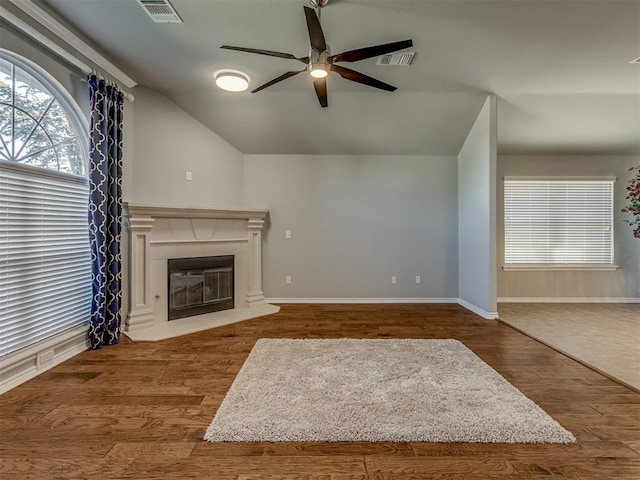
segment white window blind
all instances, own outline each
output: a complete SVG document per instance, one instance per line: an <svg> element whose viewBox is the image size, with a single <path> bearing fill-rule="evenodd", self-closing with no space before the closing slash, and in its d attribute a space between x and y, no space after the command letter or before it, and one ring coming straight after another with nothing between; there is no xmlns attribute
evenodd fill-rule
<svg viewBox="0 0 640 480"><path fill-rule="evenodd" d="M88 323L91 297L91 269L87 219L88 185L85 178L67 174L11 165L7 162L0 162L0 358L64 331Z"/></svg>
<svg viewBox="0 0 640 480"><path fill-rule="evenodd" d="M504 184L505 265L613 265L613 189L614 179L578 179L574 180L552 179L515 179L507 177Z"/></svg>

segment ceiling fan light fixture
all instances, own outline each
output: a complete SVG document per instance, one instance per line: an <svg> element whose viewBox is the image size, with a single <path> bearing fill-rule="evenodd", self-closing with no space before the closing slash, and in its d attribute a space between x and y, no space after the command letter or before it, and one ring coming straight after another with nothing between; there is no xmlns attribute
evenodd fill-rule
<svg viewBox="0 0 640 480"><path fill-rule="evenodd" d="M249 83L249 77L245 73L235 70L222 70L215 73L215 81L217 86L225 91L234 92L241 92L247 90Z"/></svg>
<svg viewBox="0 0 640 480"><path fill-rule="evenodd" d="M327 43L320 22L320 12L328 0L309 0L316 11L312 7L303 6L310 44L309 55L305 57L297 57L290 53L243 47L238 46L222 45L220 48L293 60L306 64L303 70L290 70L252 90L253 94L306 71L313 80L313 86L319 102L323 108L328 106L327 87L326 79L330 73L336 73L344 79L371 87L390 92L398 89L394 86L346 67L336 64L342 62L355 62L396 52L413 46L412 39L376 45L343 52L332 56L330 47Z"/></svg>
<svg viewBox="0 0 640 480"><path fill-rule="evenodd" d="M330 49L329 45L326 45L326 50L322 52L318 52L312 48L309 51L309 65L308 67L309 73L313 78L318 79L326 78L330 71Z"/></svg>
<svg viewBox="0 0 640 480"><path fill-rule="evenodd" d="M318 79L325 78L327 77L329 72L328 70L328 66L325 64L315 64L310 67L310 75L314 78Z"/></svg>

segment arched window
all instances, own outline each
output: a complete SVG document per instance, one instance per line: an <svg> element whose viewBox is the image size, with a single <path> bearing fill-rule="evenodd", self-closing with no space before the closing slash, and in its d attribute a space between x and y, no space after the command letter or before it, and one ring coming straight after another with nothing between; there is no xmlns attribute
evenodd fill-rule
<svg viewBox="0 0 640 480"><path fill-rule="evenodd" d="M22 351L58 335L86 328L89 316L91 290L90 277L91 266L88 235L87 126L79 108L66 90L49 74L33 63L13 53L0 49L0 359L18 351Z"/></svg>
<svg viewBox="0 0 640 480"><path fill-rule="evenodd" d="M86 175L86 142L83 138L82 122L77 107L66 91L44 72L20 58L5 51L0 52L0 159L26 165L82 176Z"/></svg>

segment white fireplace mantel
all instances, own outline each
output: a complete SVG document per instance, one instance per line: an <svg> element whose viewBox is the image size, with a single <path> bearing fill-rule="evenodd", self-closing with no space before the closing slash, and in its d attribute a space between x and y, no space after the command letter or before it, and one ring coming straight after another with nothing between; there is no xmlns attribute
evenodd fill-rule
<svg viewBox="0 0 640 480"><path fill-rule="evenodd" d="M262 209L238 207L220 208L215 207L209 208L205 207L176 205L136 203L130 202L124 204L125 209L130 217L178 218L186 218L231 219L251 219L264 220L268 213L268 209Z"/></svg>
<svg viewBox="0 0 640 480"><path fill-rule="evenodd" d="M124 205L130 233L129 259L130 263L130 308L124 330L127 335L134 340L160 340L277 312L280 308L265 303L262 288L261 253L262 249L262 229L269 209L245 208L227 208L137 203L129 202ZM218 255L234 255L235 273L235 305L233 309L170 321L167 317L167 260L171 258L181 258Z"/></svg>

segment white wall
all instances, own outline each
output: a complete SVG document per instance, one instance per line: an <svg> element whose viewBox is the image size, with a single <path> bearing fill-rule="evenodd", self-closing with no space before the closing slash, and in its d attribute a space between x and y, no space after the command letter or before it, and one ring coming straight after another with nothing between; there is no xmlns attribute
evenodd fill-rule
<svg viewBox="0 0 640 480"><path fill-rule="evenodd" d="M126 186L124 193L125 200L134 202L176 204L199 206L238 206L242 204L242 180L243 156L241 152L192 117L164 96L148 88L137 87L133 90L136 100L126 113L133 117L130 133L125 131L125 149L128 142L133 144L132 163L125 171L123 182ZM193 173L193 181L187 181L184 176L188 170Z"/></svg>
<svg viewBox="0 0 640 480"><path fill-rule="evenodd" d="M458 156L458 294L464 305L487 318L494 318L497 310L496 295L496 210L495 206L496 164L496 101L494 96L490 96L481 110Z"/></svg>
<svg viewBox="0 0 640 480"><path fill-rule="evenodd" d="M392 156L247 155L245 159L244 182L244 198L247 205L265 206L270 209L269 224L264 232L263 267L263 287L267 298L358 298L457 297L457 166L455 157ZM292 285L285 285L285 275L292 275ZM285 239L285 230L292 230L292 239ZM416 286L415 275L422 276L422 283ZM397 276L397 285L391 285L391 275Z"/></svg>
<svg viewBox="0 0 640 480"><path fill-rule="evenodd" d="M498 156L498 165L497 210L498 214L498 296L509 298L564 298L619 299L640 298L640 240L633 237L631 227L622 220L632 218L620 211L625 205L626 187L630 178L629 167L640 165L640 157L616 156L560 156L554 155L530 156ZM614 187L614 241L615 263L621 267L614 271L502 271L504 257L504 188L503 184L505 176L616 176L617 180Z"/></svg>

